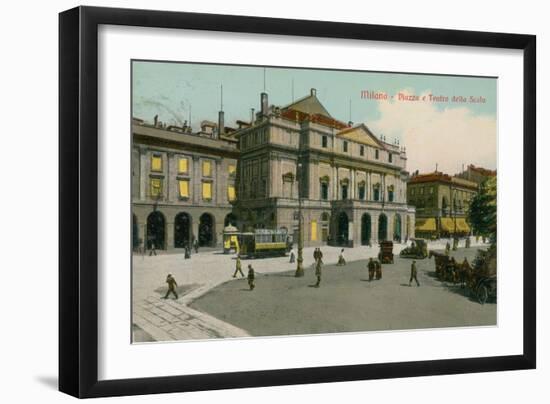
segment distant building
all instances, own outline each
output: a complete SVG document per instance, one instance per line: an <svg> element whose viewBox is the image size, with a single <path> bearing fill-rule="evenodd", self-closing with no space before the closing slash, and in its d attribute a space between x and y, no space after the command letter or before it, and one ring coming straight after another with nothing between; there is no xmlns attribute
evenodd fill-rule
<svg viewBox="0 0 550 404"><path fill-rule="evenodd" d="M471 230L466 220L469 203L478 190L478 183L454 176L448 175L437 171L426 174L420 174L416 173L410 177L407 186L407 203L416 208L416 235L420 237L432 238L447 237L455 234L460 235L470 234Z"/></svg>
<svg viewBox="0 0 550 404"><path fill-rule="evenodd" d="M236 198L235 181L239 154L236 140L227 134L234 129L223 127L223 111L218 124L207 121L202 122L200 131L193 133L189 126L166 126L155 117L153 124L148 124L140 119L134 119L132 126L132 202L134 247L141 246L144 241L149 249L154 244L157 249L184 248L196 238L201 246L221 246L223 227L229 224L236 224L236 218L233 212L233 204Z"/></svg>
<svg viewBox="0 0 550 404"><path fill-rule="evenodd" d="M496 170L491 170L480 167L477 167L471 164L467 168L467 169L460 173L456 175L456 177L464 179L475 182L479 185L488 179L496 176Z"/></svg>
<svg viewBox="0 0 550 404"><path fill-rule="evenodd" d="M414 236L415 209L407 205L406 184L406 150L397 144L388 143L373 134L365 124L344 123L332 117L316 96L316 92L313 88L309 95L284 107L269 106L267 93L261 93L261 108L249 125L242 124L234 135L239 141L240 155L239 160L236 211L241 229L260 228L286 229L297 241L300 199L303 207L304 246L316 246L327 244L350 246L375 243L386 239L400 241Z"/></svg>

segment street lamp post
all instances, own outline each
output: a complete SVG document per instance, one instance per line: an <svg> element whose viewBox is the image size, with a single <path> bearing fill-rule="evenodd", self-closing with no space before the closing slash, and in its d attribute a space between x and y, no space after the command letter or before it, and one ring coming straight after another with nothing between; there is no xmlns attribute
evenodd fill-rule
<svg viewBox="0 0 550 404"><path fill-rule="evenodd" d="M303 260L303 230L302 207L302 197L301 193L302 181L302 165L300 162L298 165L298 211L299 215L298 220L298 247L297 266L295 274L295 277L304 277Z"/></svg>

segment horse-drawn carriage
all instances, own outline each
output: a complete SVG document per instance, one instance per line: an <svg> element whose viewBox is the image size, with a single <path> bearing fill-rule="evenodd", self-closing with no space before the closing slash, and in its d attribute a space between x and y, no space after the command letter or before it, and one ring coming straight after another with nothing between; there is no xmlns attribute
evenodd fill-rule
<svg viewBox="0 0 550 404"><path fill-rule="evenodd" d="M423 259L428 257L427 241L423 239L413 238L411 245L403 249L400 253L400 257L404 258L408 258Z"/></svg>
<svg viewBox="0 0 550 404"><path fill-rule="evenodd" d="M379 244L380 248L379 255L378 253L378 258L382 264L393 264L394 262L393 249L393 242L391 241L381 241Z"/></svg>
<svg viewBox="0 0 550 404"><path fill-rule="evenodd" d="M496 246L492 245L488 250L478 250L478 253L473 263L473 267L469 279L469 289L473 292L479 303L484 304L489 300L496 301L497 295L497 279L496 256Z"/></svg>
<svg viewBox="0 0 550 404"><path fill-rule="evenodd" d="M460 263L452 257L440 252L430 251L429 258L434 257L436 276L442 281L453 283L460 283L463 288L467 286L470 294L477 299L479 303L484 304L490 300L496 300L497 290L496 261L496 248L492 247L487 251L479 250L472 266L466 259Z"/></svg>

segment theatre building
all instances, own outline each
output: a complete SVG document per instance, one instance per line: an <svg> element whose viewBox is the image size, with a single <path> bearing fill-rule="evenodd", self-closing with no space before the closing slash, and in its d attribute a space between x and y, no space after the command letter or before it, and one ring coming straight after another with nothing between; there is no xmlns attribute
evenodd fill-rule
<svg viewBox="0 0 550 404"><path fill-rule="evenodd" d="M420 237L431 238L449 237L454 235L463 236L470 234L471 230L467 220L467 213L469 204L474 195L478 192L478 183L454 176L448 175L438 171L426 174L413 174L407 183L407 200L409 205L416 206L416 235Z"/></svg>
<svg viewBox="0 0 550 404"><path fill-rule="evenodd" d="M239 141L240 154L238 171L236 210L241 228L285 229L297 239L300 214L303 218L304 246L317 246L327 244L349 246L374 244L380 240L402 241L414 235L415 210L407 205L406 182L406 150L396 143L389 144L376 135L364 124L344 123L331 116L317 97L316 90L312 89L310 94L286 106L269 106L267 93L261 93L259 112L254 115L249 125L242 126L235 134Z"/></svg>
<svg viewBox="0 0 550 404"><path fill-rule="evenodd" d="M133 138L132 151L132 203L134 248L141 247L145 243L148 249L154 244L156 249L183 248L196 238L201 246L221 246L223 228L230 223L237 224L232 211L236 195L235 186L238 152L236 140L226 133L223 124L223 113L220 113L223 130L218 130L219 124L203 121L199 132L193 133L190 127L167 126L155 120L151 125L139 119L134 119L132 125Z"/></svg>

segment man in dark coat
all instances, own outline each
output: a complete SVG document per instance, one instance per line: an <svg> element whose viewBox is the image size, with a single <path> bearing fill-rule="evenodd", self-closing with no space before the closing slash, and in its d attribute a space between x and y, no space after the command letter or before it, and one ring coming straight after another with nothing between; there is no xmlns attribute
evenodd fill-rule
<svg viewBox="0 0 550 404"><path fill-rule="evenodd" d="M243 278L245 276L242 270L241 266L241 262L240 255L237 255L236 262L236 267L235 271L233 275L233 278L235 278L238 272L239 273L240 273Z"/></svg>
<svg viewBox="0 0 550 404"><path fill-rule="evenodd" d="M370 257L367 266L368 267L369 281L373 281L372 280L374 277L376 268L376 264L372 257Z"/></svg>
<svg viewBox="0 0 550 404"><path fill-rule="evenodd" d="M251 264L249 264L248 267L248 284L251 291L255 288L255 273L253 268Z"/></svg>
<svg viewBox="0 0 550 404"><path fill-rule="evenodd" d="M315 274L317 278L317 281L315 285L315 287L320 287L322 268L322 263L321 259L319 259L316 261Z"/></svg>
<svg viewBox="0 0 550 404"><path fill-rule="evenodd" d="M171 292L175 297L175 299L178 299L178 295L176 291L177 284L175 278L171 275L173 274L168 274L168 275L166 279L166 283L168 284L168 290L165 296L164 297L166 300Z"/></svg>
<svg viewBox="0 0 550 404"><path fill-rule="evenodd" d="M414 279L418 287L420 285L417 278L417 272L416 261L413 260L411 267L410 276L409 285L410 287Z"/></svg>

